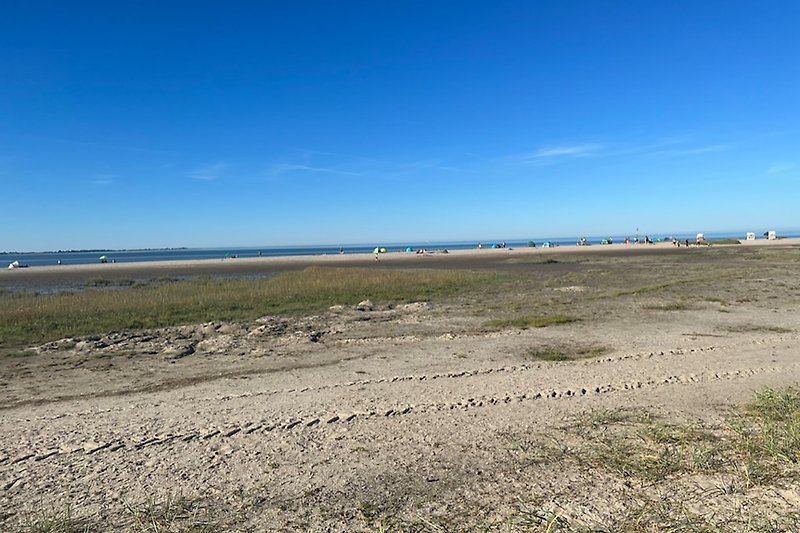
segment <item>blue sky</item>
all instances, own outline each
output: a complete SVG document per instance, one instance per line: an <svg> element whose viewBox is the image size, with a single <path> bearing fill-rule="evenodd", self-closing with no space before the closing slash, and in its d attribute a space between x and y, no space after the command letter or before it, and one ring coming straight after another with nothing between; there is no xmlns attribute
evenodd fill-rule
<svg viewBox="0 0 800 533"><path fill-rule="evenodd" d="M506 239L613 234L740 230L797 229L800 182L800 3L792 1L734 2L727 1L311 2L31 2L4 5L0 25L0 250L359 243Z"/></svg>

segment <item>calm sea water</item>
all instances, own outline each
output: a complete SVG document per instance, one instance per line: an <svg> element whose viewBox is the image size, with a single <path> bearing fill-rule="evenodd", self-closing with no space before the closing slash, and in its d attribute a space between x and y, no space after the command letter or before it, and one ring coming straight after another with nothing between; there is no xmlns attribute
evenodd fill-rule
<svg viewBox="0 0 800 533"><path fill-rule="evenodd" d="M113 260L119 263L215 259L290 256L315 256L329 254L338 254L341 248L346 254L361 253L371 253L375 246L385 247L390 252L401 252L410 248L414 250L456 250L473 249L477 247L478 241L463 242L373 244L367 245L267 247L235 248L143 250L114 250L82 252L6 253L0 253L0 268L5 268L12 260L31 267L56 265L59 260L65 265L73 265L99 263L100 256L107 256L109 263ZM534 242L538 248L547 241L555 246L574 246L579 238L515 240L505 241L508 248L527 247L529 242ZM656 241L672 237L694 241L695 234L651 235ZM706 239L716 239L729 238L744 239L744 234L706 234ZM607 237L587 237L588 244L598 244ZM800 237L800 232L780 232L781 237ZM623 243L626 236L610 236L615 245ZM484 248L500 245L503 241L481 242ZM643 241L645 235L639 235ZM763 238L759 233L757 238Z"/></svg>

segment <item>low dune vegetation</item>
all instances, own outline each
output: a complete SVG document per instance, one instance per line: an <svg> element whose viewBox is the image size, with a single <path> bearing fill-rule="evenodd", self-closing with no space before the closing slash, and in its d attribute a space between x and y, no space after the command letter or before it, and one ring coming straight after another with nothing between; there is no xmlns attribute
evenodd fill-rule
<svg viewBox="0 0 800 533"><path fill-rule="evenodd" d="M0 349L16 348L74 336L101 334L119 330L152 328L220 320L251 320L267 314L286 314L318 311L332 305L354 305L363 299L371 299L377 303L389 304L454 295L485 285L495 276L462 270L398 270L342 269L313 267L297 272L285 272L266 279L242 280L206 277L183 281L141 285L126 282L123 288L117 283L92 280L91 286L100 288L77 292L39 295L31 293L0 293Z"/></svg>

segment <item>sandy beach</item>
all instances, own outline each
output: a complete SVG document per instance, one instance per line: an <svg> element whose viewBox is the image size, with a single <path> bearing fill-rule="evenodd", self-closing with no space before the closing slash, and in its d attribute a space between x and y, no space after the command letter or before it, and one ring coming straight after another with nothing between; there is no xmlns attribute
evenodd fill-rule
<svg viewBox="0 0 800 533"><path fill-rule="evenodd" d="M675 248L671 244L470 251L427 255L337 256L51 267L0 272L0 288L56 285L100 277L257 276L311 266L464 269L501 275L496 290L413 302L336 305L318 313L295 316L264 316L250 322L213 322L66 339L35 346L30 355L2 359L0 406L0 525L8 532L62 519L67 508L76 530L341 531L659 531L678 526L766 524L760 531L797 531L800 490L792 476L745 483L735 450L723 447L734 438L730 417L764 387L785 387L799 383L800 241L789 239L729 246ZM510 319L529 317L570 317L528 327Z"/></svg>
<svg viewBox="0 0 800 533"><path fill-rule="evenodd" d="M111 279L145 279L169 276L181 277L211 275L248 276L268 275L276 272L299 270L313 266L350 267L368 266L373 267L430 268L513 268L515 259L543 257L561 257L574 254L601 254L607 257L647 256L652 255L698 253L715 248L736 246L747 249L766 247L772 249L787 248L792 249L800 245L800 238L774 240L741 241L741 245L732 245L676 247L666 241L648 245L624 245L564 246L552 248L523 248L455 250L447 253L429 252L424 254L397 252L381 254L378 261L370 254L361 254L244 258L183 261L172 261L51 266L17 269L0 269L0 287L33 288L64 283L84 282L89 279L100 277Z"/></svg>

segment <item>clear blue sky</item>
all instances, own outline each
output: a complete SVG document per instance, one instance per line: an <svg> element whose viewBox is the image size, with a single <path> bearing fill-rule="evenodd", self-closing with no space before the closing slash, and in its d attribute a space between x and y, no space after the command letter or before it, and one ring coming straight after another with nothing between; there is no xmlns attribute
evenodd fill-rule
<svg viewBox="0 0 800 533"><path fill-rule="evenodd" d="M800 1L546 1L244 2L162 1L44 2L32 0L5 3L0 20L0 250L359 243L546 237L687 231L793 229L800 228Z"/></svg>

